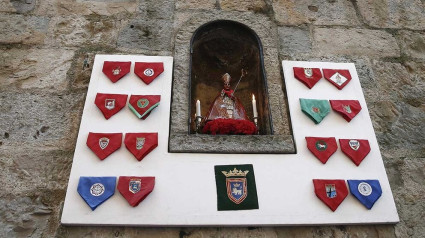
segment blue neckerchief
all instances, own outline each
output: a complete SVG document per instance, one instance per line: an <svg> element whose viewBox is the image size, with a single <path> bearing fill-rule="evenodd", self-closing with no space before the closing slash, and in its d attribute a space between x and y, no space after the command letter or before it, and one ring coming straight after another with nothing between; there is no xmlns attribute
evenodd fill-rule
<svg viewBox="0 0 425 238"><path fill-rule="evenodd" d="M116 184L116 177L80 177L78 186L77 190L80 195L90 207L93 211L100 205L112 196L114 195Z"/></svg>
<svg viewBox="0 0 425 238"><path fill-rule="evenodd" d="M350 190L351 194L357 198L366 208L371 209L375 203L380 197L382 193L382 190L380 184L378 180L347 180Z"/></svg>

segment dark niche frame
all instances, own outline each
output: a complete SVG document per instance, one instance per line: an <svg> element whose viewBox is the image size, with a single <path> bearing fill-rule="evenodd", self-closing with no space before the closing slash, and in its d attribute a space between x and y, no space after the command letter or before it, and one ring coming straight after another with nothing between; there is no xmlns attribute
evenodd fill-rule
<svg viewBox="0 0 425 238"><path fill-rule="evenodd" d="M250 120L253 121L253 116L251 100L252 92L256 96L258 116L258 126L260 135L268 135L273 134L273 126L269 106L269 100L267 86L267 81L264 67L263 50L261 41L257 34L249 27L239 22L228 20L217 20L203 24L195 31L190 42L189 90L188 133L195 134L194 114L196 110L195 105L196 100L202 98L201 103L203 116L205 116L213 100L221 90L223 84L220 79L222 74L229 73L233 77L231 85L233 89L239 80L240 72L242 67L249 72L240 82L235 92L235 96L239 98L244 106ZM198 83L205 86L202 93L197 92L198 88L196 86ZM202 77L193 77L201 73ZM233 61L232 66L227 63ZM231 50L231 56L227 53Z"/></svg>
<svg viewBox="0 0 425 238"><path fill-rule="evenodd" d="M267 16L250 13L226 12L213 10L200 13L190 13L189 18L175 29L175 34L173 78L169 137L168 152L173 153L222 153L247 154L251 153L262 154L277 154L296 153L292 132L282 76L282 70L278 55L279 43L277 29ZM192 81L190 69L191 63L191 51L192 39L196 34L197 30L216 21L231 21L236 24L240 24L251 30L261 40L262 52L264 59L262 65L263 69L262 73L266 75L264 87L268 92L269 115L274 120L270 120L270 134L256 135L218 135L190 134L190 125L192 117L190 108L196 102L191 102L190 87ZM240 75L233 75L232 87L233 89ZM203 116L208 108L203 107ZM243 106L250 108L251 104Z"/></svg>

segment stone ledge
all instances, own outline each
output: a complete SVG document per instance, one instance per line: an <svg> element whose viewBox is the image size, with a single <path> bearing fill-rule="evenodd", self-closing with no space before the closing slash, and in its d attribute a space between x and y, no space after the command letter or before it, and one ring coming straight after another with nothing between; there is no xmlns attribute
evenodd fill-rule
<svg viewBox="0 0 425 238"><path fill-rule="evenodd" d="M292 154L296 153L296 149L294 145L293 137L289 135L221 135L183 134L175 134L171 133L169 139L169 152L174 153L223 153L246 154Z"/></svg>

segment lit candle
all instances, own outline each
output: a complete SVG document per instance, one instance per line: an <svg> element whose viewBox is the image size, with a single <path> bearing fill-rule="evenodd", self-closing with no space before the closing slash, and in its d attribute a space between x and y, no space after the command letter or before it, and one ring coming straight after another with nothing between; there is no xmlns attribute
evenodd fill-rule
<svg viewBox="0 0 425 238"><path fill-rule="evenodd" d="M254 94L252 96L252 102L253 112L254 118L258 117L257 106L256 107L256 102Z"/></svg>
<svg viewBox="0 0 425 238"><path fill-rule="evenodd" d="M196 105L196 115L197 117L201 117L201 111L200 102L201 101L197 100Z"/></svg>

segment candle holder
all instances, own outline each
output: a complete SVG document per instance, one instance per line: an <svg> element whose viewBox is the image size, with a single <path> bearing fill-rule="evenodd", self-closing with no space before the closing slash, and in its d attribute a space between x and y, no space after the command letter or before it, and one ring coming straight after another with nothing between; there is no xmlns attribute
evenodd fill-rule
<svg viewBox="0 0 425 238"><path fill-rule="evenodd" d="M258 121L258 117L254 117L253 120L254 118L254 122L257 130L257 134L259 134Z"/></svg>
<svg viewBox="0 0 425 238"><path fill-rule="evenodd" d="M200 132L201 126L202 117L201 116L197 116L195 117L196 129L196 134L198 134Z"/></svg>

